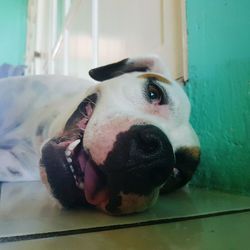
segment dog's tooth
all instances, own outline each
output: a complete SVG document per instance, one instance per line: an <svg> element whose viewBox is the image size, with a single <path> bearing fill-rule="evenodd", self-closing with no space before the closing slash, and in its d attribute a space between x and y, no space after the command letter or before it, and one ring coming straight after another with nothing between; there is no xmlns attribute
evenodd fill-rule
<svg viewBox="0 0 250 250"><path fill-rule="evenodd" d="M173 171L175 177L179 174L179 170L176 168L174 168Z"/></svg>
<svg viewBox="0 0 250 250"><path fill-rule="evenodd" d="M80 189L84 190L84 183L82 182L78 183L77 185Z"/></svg>
<svg viewBox="0 0 250 250"><path fill-rule="evenodd" d="M69 167L71 171L76 182L77 182L77 177L76 177L74 169L72 165L69 165Z"/></svg>
<svg viewBox="0 0 250 250"><path fill-rule="evenodd" d="M66 158L68 163L72 163L72 158L68 157Z"/></svg>
<svg viewBox="0 0 250 250"><path fill-rule="evenodd" d="M71 156L71 151L67 150L66 149L65 154L67 157Z"/></svg>
<svg viewBox="0 0 250 250"><path fill-rule="evenodd" d="M74 169L72 165L69 165L71 172L74 173Z"/></svg>
<svg viewBox="0 0 250 250"><path fill-rule="evenodd" d="M82 140L78 139L74 141L70 144L69 145L67 148L67 150L72 151L74 150L76 146L80 143L80 141Z"/></svg>
<svg viewBox="0 0 250 250"><path fill-rule="evenodd" d="M69 144L65 151L65 153L66 157L67 157L71 156L72 152L75 148L80 142L80 139L78 139Z"/></svg>

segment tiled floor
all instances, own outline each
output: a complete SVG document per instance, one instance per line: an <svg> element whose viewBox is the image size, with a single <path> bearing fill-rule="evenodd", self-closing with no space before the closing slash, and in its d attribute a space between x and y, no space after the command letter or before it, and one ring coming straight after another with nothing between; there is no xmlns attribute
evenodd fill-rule
<svg viewBox="0 0 250 250"><path fill-rule="evenodd" d="M186 249L232 249L239 250L249 249L250 209L250 197L241 196L194 188L184 191L179 191L170 195L161 197L156 205L147 212L135 215L119 217L112 217L97 211L86 210L69 211L57 208L42 185L38 182L4 184L1 191L0 208L0 250L12 249L16 250L29 249L101 249Z"/></svg>

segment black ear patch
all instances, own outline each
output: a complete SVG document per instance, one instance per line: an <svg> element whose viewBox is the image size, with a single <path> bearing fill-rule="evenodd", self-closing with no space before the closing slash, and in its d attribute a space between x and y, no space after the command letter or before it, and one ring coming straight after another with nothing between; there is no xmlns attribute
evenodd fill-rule
<svg viewBox="0 0 250 250"><path fill-rule="evenodd" d="M145 72L149 70L148 66L144 65L139 65L134 62L128 58L127 58L118 62L99 67L92 69L89 71L89 75L95 80L100 81L104 81L112 78L117 77L125 73L135 72L136 71L141 72Z"/></svg>
<svg viewBox="0 0 250 250"><path fill-rule="evenodd" d="M200 160L200 148L198 147L181 147L175 152L176 164L174 170L172 174L161 189L161 193L169 193L177 189L182 187L190 181L199 164Z"/></svg>

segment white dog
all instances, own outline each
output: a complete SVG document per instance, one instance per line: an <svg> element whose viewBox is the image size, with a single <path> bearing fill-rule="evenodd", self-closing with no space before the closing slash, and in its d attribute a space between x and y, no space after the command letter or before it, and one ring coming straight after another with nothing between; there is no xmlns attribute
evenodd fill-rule
<svg viewBox="0 0 250 250"><path fill-rule="evenodd" d="M166 72L164 66L157 57L149 57L134 59L126 59L119 62L94 69L89 72L93 79L103 82L99 84L69 77L47 76L38 76L14 78L8 78L0 81L1 90L0 95L0 181L18 181L39 179L39 158L40 160L40 174L43 181L63 206L70 207L85 205L95 206L110 214L124 214L141 211L151 206L156 201L160 191L169 192L186 184L191 178L199 163L200 151L199 141L189 122L190 110L190 103L181 85L170 78Z"/></svg>

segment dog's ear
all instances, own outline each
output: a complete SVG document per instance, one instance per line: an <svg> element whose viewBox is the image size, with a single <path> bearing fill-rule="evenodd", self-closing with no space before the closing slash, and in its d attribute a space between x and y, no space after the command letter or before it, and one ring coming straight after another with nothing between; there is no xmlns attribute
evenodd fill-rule
<svg viewBox="0 0 250 250"><path fill-rule="evenodd" d="M167 76L168 78L168 73L166 72L166 68L162 61L156 56L151 56L147 57L144 57L131 59L129 58L122 60L118 62L99 67L92 69L89 71L89 75L95 80L100 81L104 81L112 78L117 77L125 73L136 72L153 72L160 73Z"/></svg>

